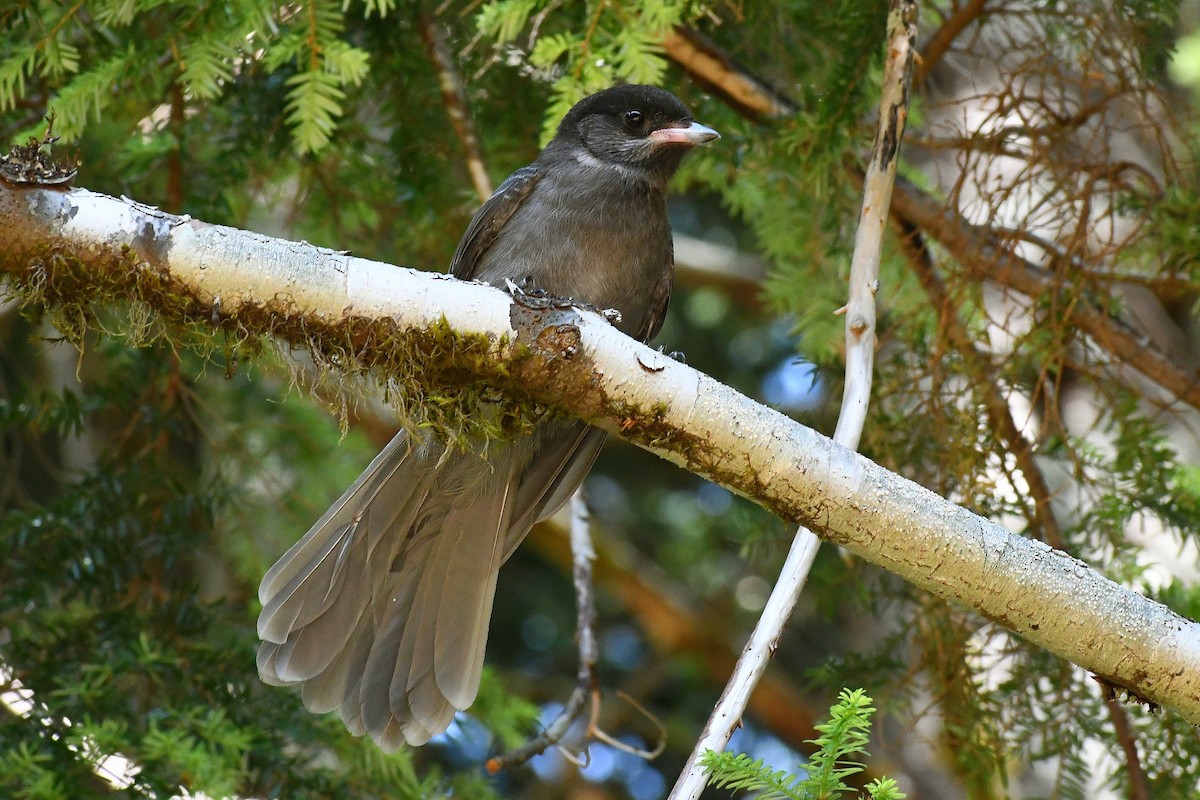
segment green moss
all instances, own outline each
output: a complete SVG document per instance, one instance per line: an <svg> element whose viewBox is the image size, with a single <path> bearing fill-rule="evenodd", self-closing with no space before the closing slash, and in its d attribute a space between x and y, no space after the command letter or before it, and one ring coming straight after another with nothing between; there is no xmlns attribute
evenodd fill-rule
<svg viewBox="0 0 1200 800"><path fill-rule="evenodd" d="M190 350L224 367L229 375L248 363L289 349L303 349L312 355L316 377L285 355L295 382L312 388L336 386L335 397L375 390L398 412L401 424L413 432L427 432L458 444L528 431L550 411L529 399L511 379L507 364L497 360L497 352L511 349L519 360L528 348L507 348L508 342L454 331L444 320L426 329L403 329L393 321L355 317L321 321L302 313L287 298L261 303L244 303L231 313L199 299L186 285L141 260L129 249L98 264L93 256L84 261L64 247L47 247L30 254L10 255L2 266L8 277L7 293L17 298L24 315L49 322L82 351L89 333L123 337L136 347L165 342L177 350ZM348 404L341 402L338 409L345 420Z"/></svg>
<svg viewBox="0 0 1200 800"><path fill-rule="evenodd" d="M714 455L712 443L703 437L690 433L667 420L668 406L664 403L659 403L646 410L631 404L621 403L614 406L613 417L619 421L622 432L632 440L654 447L671 450L681 454L688 468L710 472L718 466L719 461Z"/></svg>

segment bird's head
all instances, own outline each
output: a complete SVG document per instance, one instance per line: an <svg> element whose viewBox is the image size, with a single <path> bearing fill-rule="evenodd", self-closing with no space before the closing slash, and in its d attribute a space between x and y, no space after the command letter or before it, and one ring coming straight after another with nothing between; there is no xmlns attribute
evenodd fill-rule
<svg viewBox="0 0 1200 800"><path fill-rule="evenodd" d="M650 178L665 182L677 169L685 153L693 147L720 137L715 130L695 122L686 106L671 93L656 87L639 85L622 85L589 96L574 106L560 123L555 141L570 148L583 163L594 159L600 163L644 172Z"/></svg>

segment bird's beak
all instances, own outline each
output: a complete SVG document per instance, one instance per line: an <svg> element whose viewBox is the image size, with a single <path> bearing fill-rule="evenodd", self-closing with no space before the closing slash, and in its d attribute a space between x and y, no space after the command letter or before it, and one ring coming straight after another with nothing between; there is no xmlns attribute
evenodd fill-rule
<svg viewBox="0 0 1200 800"><path fill-rule="evenodd" d="M667 127L658 129L651 132L648 138L653 141L660 144L679 144L687 146L697 146L721 137L719 133L711 128L695 122L677 127Z"/></svg>

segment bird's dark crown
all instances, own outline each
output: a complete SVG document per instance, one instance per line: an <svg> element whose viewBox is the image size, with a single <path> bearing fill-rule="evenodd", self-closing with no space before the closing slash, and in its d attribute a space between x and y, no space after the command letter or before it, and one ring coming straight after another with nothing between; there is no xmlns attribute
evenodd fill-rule
<svg viewBox="0 0 1200 800"><path fill-rule="evenodd" d="M554 144L548 150L582 152L577 158L592 158L597 163L609 164L621 170L624 176L640 175L653 184L663 187L678 167L687 147L673 146L651 136L653 132L664 128L685 127L693 120L685 105L671 93L657 87L641 85L622 85L599 92L579 101L560 122Z"/></svg>
<svg viewBox="0 0 1200 800"><path fill-rule="evenodd" d="M691 120L691 114L685 105L671 93L657 87L644 85L620 85L594 94L582 100L573 107L563 119L558 129L560 133L576 129L587 116L600 115L617 117L633 110L642 112L646 118L645 131L649 131L668 123Z"/></svg>

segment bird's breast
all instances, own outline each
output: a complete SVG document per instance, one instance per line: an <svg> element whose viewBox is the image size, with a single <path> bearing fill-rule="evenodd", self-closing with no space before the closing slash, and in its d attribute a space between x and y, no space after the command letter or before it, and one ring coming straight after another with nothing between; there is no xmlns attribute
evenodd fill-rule
<svg viewBox="0 0 1200 800"><path fill-rule="evenodd" d="M501 286L506 278L519 282L528 277L532 285L554 295L571 297L604 309L614 308L623 314L619 328L632 335L640 330L649 312L655 288L672 267L672 245L663 192L634 181L575 181L561 182L546 180L511 219L482 260L478 278Z"/></svg>

